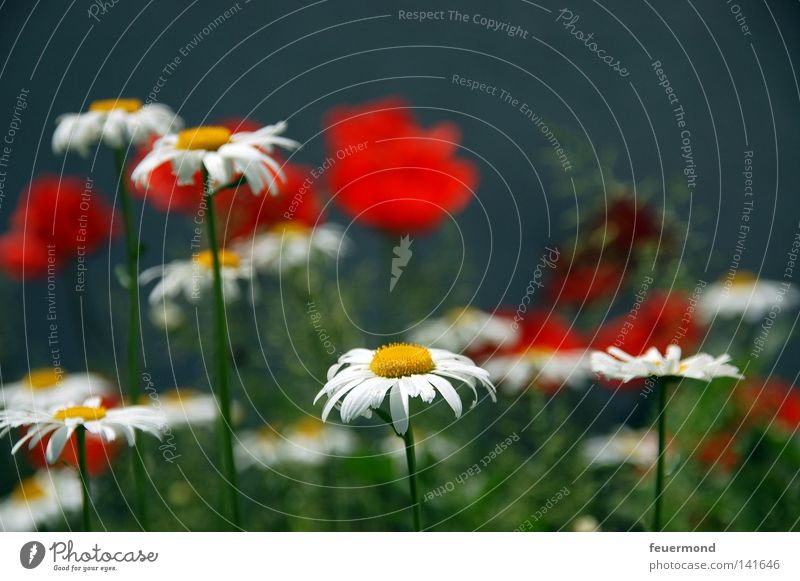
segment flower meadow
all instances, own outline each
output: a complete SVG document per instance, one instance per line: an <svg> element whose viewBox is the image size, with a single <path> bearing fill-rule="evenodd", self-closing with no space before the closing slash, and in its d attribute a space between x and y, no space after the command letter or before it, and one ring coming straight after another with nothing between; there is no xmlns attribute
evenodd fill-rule
<svg viewBox="0 0 800 581"><path fill-rule="evenodd" d="M392 94L333 106L317 121L326 152L316 159L290 121L273 118L184 119L167 105L105 95L58 117L50 132L53 154L108 168L107 181L78 175L35 175L21 191L0 240L5 302L20 287L37 297L37 306L5 315L0 424L0 528L7 531L109 530L114 531L635 531L798 530L800 526L800 391L774 364L791 336L800 295L789 280L771 280L735 267L713 280L701 260L685 250L680 194L669 189L670 206L643 184L617 179L610 161L603 184L586 175L571 182L582 198L576 238L554 226L547 246L524 248L520 263L530 279L493 302L477 292L485 275L464 249L458 215L478 209L494 193L481 187L483 166L463 146L465 130L442 111L420 113L407 98ZM68 368L59 351L66 345L81 352L84 365ZM155 234L142 227L144 216L178 226ZM9 359L25 362L23 373L8 375ZM577 168L590 166L575 152L570 161ZM92 275L105 263L109 281ZM44 320L28 327L26 312ZM499 256L512 250L491 246Z"/></svg>

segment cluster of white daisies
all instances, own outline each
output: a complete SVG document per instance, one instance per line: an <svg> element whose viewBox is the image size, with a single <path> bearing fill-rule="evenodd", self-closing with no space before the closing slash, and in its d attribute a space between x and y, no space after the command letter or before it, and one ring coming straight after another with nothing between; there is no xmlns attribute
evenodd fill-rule
<svg viewBox="0 0 800 581"><path fill-rule="evenodd" d="M164 104L144 104L137 99L109 99L91 103L87 112L59 116L52 143L55 153L74 151L86 157L98 142L117 150L146 144L153 138L157 138L149 152L133 171L132 180L146 188L153 172L166 164L170 165L179 185L192 184L198 172L207 177L207 185L213 193L244 179L254 195L278 195L286 177L283 167L273 156L277 148L291 150L299 147L299 143L283 136L288 124L281 122L253 131L232 132L225 127L207 126L184 129L184 121ZM270 274L282 273L306 265L312 256L335 257L347 250L347 241L340 226L324 223L311 228L296 222L289 222L255 233L251 240L238 241L220 253L224 300L229 303L242 297L241 283L250 283L251 296L255 297L257 290L255 275L260 272ZM196 303L209 293L213 282L212 255L208 250L150 268L140 274L139 284L146 285L156 282L149 295L152 320L162 326L176 325L184 319L179 300Z"/></svg>
<svg viewBox="0 0 800 581"><path fill-rule="evenodd" d="M10 496L0 501L0 530L35 530L42 525L48 525L81 508L81 484L74 471L60 466L59 460L77 430L82 429L105 442L124 440L133 446L137 430L160 438L167 424L163 415L148 406L104 407L102 397L111 395L111 384L101 377L92 373L60 375L50 368L33 371L20 381L5 385L0 394L0 438L4 437L13 429L21 428L21 432L12 449L13 454L26 447L33 449L46 438L45 459L52 468L44 469L23 480Z"/></svg>

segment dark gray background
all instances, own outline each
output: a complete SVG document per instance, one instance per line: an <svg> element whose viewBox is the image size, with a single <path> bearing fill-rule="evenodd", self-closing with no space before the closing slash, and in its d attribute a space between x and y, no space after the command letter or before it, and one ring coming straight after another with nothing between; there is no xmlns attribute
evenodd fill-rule
<svg viewBox="0 0 800 581"><path fill-rule="evenodd" d="M570 187L563 173L547 168L547 142L518 111L494 97L451 84L453 73L504 87L544 116L562 137L572 132L584 148L612 148L620 154L614 170L618 180L655 180L654 200L681 223L696 277L711 281L730 266L742 210L742 151L755 150L756 210L741 266L778 279L785 268L785 253L798 229L798 203L800 94L795 63L800 45L800 3L792 0L738 2L753 36L744 36L724 0L661 2L527 2L523 0L500 2L240 2L236 13L200 41L182 61L159 94L159 100L174 107L192 125L227 116L251 116L265 122L289 118L291 136L305 143L296 160L314 164L323 156L322 117L329 107L398 93L408 99L426 125L449 119L463 127L465 155L479 162L482 177L476 200L459 218L468 259L487 275L477 294L482 305L517 304L545 244L577 235L568 218L603 204L603 188L580 192L577 199L556 194ZM148 96L164 66L234 2L139 2L120 0L90 19L91 2L0 2L0 133L5 133L20 88L31 90L20 133L16 135L0 218L4 225L24 184L40 171L91 174L101 190L112 178L108 151L88 162L76 156L54 157L49 146L56 115L83 109L90 100L120 96ZM686 111L700 178L693 197L663 192L659 183L681 172L680 141L671 110L649 64L660 59ZM456 9L521 26L529 32L527 40L486 30L473 23L400 21L397 10ZM621 79L554 21L563 6L580 15L579 29L594 32L597 43L627 66L631 76ZM175 219L144 212L143 240L160 248L167 229L180 228ZM90 276L91 283L108 287L106 257ZM3 293L17 311L21 294L5 282ZM600 175L590 157L575 170ZM144 266L160 261L160 252L149 252ZM667 287L673 276L663 271Z"/></svg>

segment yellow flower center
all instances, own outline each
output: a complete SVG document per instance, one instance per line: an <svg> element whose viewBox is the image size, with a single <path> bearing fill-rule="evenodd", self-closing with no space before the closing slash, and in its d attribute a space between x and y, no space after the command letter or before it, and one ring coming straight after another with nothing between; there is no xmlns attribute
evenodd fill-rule
<svg viewBox="0 0 800 581"><path fill-rule="evenodd" d="M165 402L178 403L182 401L189 401L198 397L198 393L194 390L186 388L181 388L168 391L161 394L161 397Z"/></svg>
<svg viewBox="0 0 800 581"><path fill-rule="evenodd" d="M130 113L136 112L142 108L143 104L139 99L132 98L130 99L112 99L100 100L92 102L89 107L89 111L102 112L108 112L114 110L121 110Z"/></svg>
<svg viewBox="0 0 800 581"><path fill-rule="evenodd" d="M732 282L732 286L750 286L758 280L755 274L749 271L738 271L734 276Z"/></svg>
<svg viewBox="0 0 800 581"><path fill-rule="evenodd" d="M256 432L259 440L267 443L275 441L276 437L275 430L273 426L266 425L257 429Z"/></svg>
<svg viewBox="0 0 800 581"><path fill-rule="evenodd" d="M38 481L37 477L30 477L21 481L17 486L12 493L13 499L20 502L33 501L45 497L46 493Z"/></svg>
<svg viewBox="0 0 800 581"><path fill-rule="evenodd" d="M301 434L308 437L316 437L323 431L323 423L314 418L307 417L302 419L295 424L296 430Z"/></svg>
<svg viewBox="0 0 800 581"><path fill-rule="evenodd" d="M467 306L468 307L457 307L447 310L444 316L448 321L455 322L457 321L464 322L475 316L480 312L476 308Z"/></svg>
<svg viewBox="0 0 800 581"><path fill-rule="evenodd" d="M240 266L241 262L239 255L232 251L223 249L219 251L219 256L220 266L223 268L237 268ZM211 250L206 250L196 255L196 261L205 268L211 270L213 267L213 256Z"/></svg>
<svg viewBox="0 0 800 581"><path fill-rule="evenodd" d="M231 133L227 128L219 126L202 126L181 131L178 135L176 146L177 149L215 151L224 145L228 143L231 137Z"/></svg>
<svg viewBox="0 0 800 581"><path fill-rule="evenodd" d="M434 369L434 363L430 352L427 348L417 344L403 343L396 343L380 347L375 353L369 367L372 372L379 376L389 378L396 378L428 373Z"/></svg>
<svg viewBox="0 0 800 581"><path fill-rule="evenodd" d="M286 234L287 236L292 235L305 235L310 229L307 225L295 220L280 221L271 227L274 232Z"/></svg>
<svg viewBox="0 0 800 581"><path fill-rule="evenodd" d="M101 406L96 407L78 406L63 409L56 412L53 417L56 421L63 421L69 419L81 419L84 421L96 421L106 417L107 409Z"/></svg>
<svg viewBox="0 0 800 581"><path fill-rule="evenodd" d="M52 368L42 368L30 372L23 381L25 383L33 390L56 388L62 377Z"/></svg>
<svg viewBox="0 0 800 581"><path fill-rule="evenodd" d="M525 353L526 357L530 360L537 363L542 363L550 359L557 352L553 349L538 347L530 347Z"/></svg>

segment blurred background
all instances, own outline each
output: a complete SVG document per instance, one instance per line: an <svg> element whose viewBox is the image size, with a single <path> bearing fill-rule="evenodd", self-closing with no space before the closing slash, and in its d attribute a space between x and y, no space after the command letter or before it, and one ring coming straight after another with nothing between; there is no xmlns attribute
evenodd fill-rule
<svg viewBox="0 0 800 581"><path fill-rule="evenodd" d="M236 389L243 429L269 428L279 439L290 439L295 422L320 414L311 404L338 352L406 338L419 324L465 304L488 312L517 310L544 254L556 247L560 257L530 303L563 321L587 349L637 304L642 285L687 296L734 271L794 285L791 253L800 225L795 189L800 177L800 94L795 63L800 49L800 3L627 2L624 7L577 0L567 7L544 2L315 2L278 5L260 2L82 2L0 4L0 132L6 137L0 185L0 225L6 230L29 182L41 174L89 176L118 212L110 152L99 149L87 158L53 155L50 143L58 115L86 110L93 100L126 97L167 104L191 126L231 119L289 123L289 135L303 144L288 160L317 167L331 154L331 110L393 98L424 127L458 127L456 155L477 171L468 203L452 210L436 228L418 232L370 227L342 207L326 170L314 181L328 221L344 227L352 250L314 269L266 280L258 303L230 307ZM652 461L630 462L643 440L635 438L628 458L598 467L578 445L593 436L650 428L653 407L636 392L585 381L581 387L508 392L495 407L486 400L458 423L439 405L420 420L425 450L422 494L444 488L423 503L426 525L437 530L640 530L650 508ZM672 454L673 529L797 530L798 458L794 407L778 420L775 411L796 396L785 390L766 422L753 426L734 412L733 381L687 386L685 399L675 400L673 433L687 441ZM391 431L372 420L348 430L358 441L341 454L328 449L325 461L249 469L242 484L251 515L247 528L303 530L403 530L407 519L403 467L391 452ZM120 240L112 239L87 260L86 289L75 302L75 265L62 270L55 298L64 314L60 347L67 370L91 369L122 382L127 311L116 267L125 256ZM182 462L165 463L153 452L149 466L160 528L215 529L214 491L203 489L215 439L209 427L178 433ZM693 348L731 353L746 375L791 388L798 376L797 312L786 300L765 353L753 358L753 346L769 308L756 319L705 322L693 331ZM0 372L6 385L50 361L47 282L5 277L0 284L5 310L0 337ZM143 366L159 391L180 387L211 390L198 344L210 325L202 308L186 310L186 320L173 331L143 318ZM188 256L194 224L180 213L159 211L144 203L135 210L142 247L141 270ZM127 463L114 466L97 480L103 524L112 529L132 528ZM396 288L389 289L392 253L404 234L412 237L413 258ZM29 468L20 457L1 455L3 493ZM335 350L320 349L319 326L307 313L312 294ZM610 269L599 298L580 295ZM480 461L509 437L512 442L484 466ZM484 469L457 482L476 462ZM574 278L586 266L589 279Z"/></svg>

